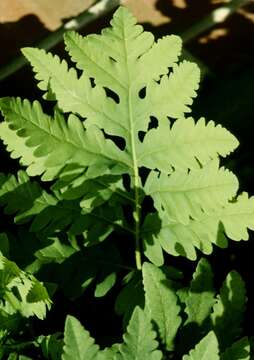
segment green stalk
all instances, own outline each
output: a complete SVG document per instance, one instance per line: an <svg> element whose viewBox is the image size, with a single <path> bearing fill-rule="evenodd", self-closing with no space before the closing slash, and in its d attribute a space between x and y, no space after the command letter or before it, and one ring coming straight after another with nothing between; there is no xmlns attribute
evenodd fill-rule
<svg viewBox="0 0 254 360"><path fill-rule="evenodd" d="M230 1L224 5L214 10L208 15L203 18L188 29L182 33L180 35L183 40L184 43L188 42L202 33L208 30L217 24L220 23L224 22L227 18L239 8L245 5L251 1L249 0L232 0Z"/></svg>
<svg viewBox="0 0 254 360"><path fill-rule="evenodd" d="M133 161L133 166L134 186L134 190L135 206L133 216L134 216L135 228L135 260L137 269L140 270L142 269L141 255L140 234L140 195L139 193L140 181L138 169L138 163L137 161L136 150L134 132L133 124L131 95L129 90L129 102L128 100L129 106L130 127L131 141L131 146Z"/></svg>
<svg viewBox="0 0 254 360"><path fill-rule="evenodd" d="M103 16L114 9L120 4L120 0L100 0L76 17L70 20L54 32L40 42L34 45L34 46L45 50L49 50L62 41L64 33L69 30L78 30L89 24L95 20ZM0 69L0 81L2 81L26 65L27 61L23 55L21 55L5 66Z"/></svg>

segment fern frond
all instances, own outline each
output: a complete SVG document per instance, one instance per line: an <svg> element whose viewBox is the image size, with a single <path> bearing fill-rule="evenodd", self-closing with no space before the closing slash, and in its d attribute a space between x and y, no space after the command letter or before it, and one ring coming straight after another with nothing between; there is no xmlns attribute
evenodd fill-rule
<svg viewBox="0 0 254 360"><path fill-rule="evenodd" d="M114 128L112 128L112 120L104 118L95 118L94 122L105 129L108 133L124 137L126 141L126 148L131 151L134 158L133 138L138 144L137 132L141 130L146 131L149 119L143 112L143 101L139 96L139 91L153 80L158 80L161 75L168 73L168 68L173 66L178 57L181 47L181 39L175 36L168 36L155 43L153 37L150 33L144 32L141 26L136 24L136 20L126 9L121 7L115 14L111 23L113 28L103 30L102 35L90 35L85 38L72 32L67 33L65 37L65 41L72 58L87 76L94 78L97 86L102 86L110 89L118 95L120 103L115 106L115 110L118 116L118 122L123 127L120 133L114 119ZM167 56L160 58L156 63L156 67L151 65L160 53L162 54L167 53ZM151 116L152 107L146 105L145 108ZM180 71L182 78L186 80L184 71ZM149 71L143 71L149 68Z"/></svg>
<svg viewBox="0 0 254 360"><path fill-rule="evenodd" d="M31 106L27 101L4 99L0 100L0 108L9 126L0 126L0 136L15 159L19 157L30 175L41 175L43 180L58 180L54 186L66 201L79 201L82 213L72 225L70 231L75 234L88 230L95 238L87 243L103 240L117 226L130 230L121 208L126 202L132 206L134 225L130 232L135 237L137 267L141 269L141 241L146 256L157 265L163 264L163 250L174 255L182 255L195 260L197 247L206 254L211 252L213 243L223 247L228 244L221 227L223 226L228 237L234 240L248 239L247 228L253 229L253 208L251 199L244 200L244 195L233 201L237 193L237 179L233 174L219 167L219 156L225 157L239 145L237 139L226 130L212 121L207 122L202 118L195 123L192 118L185 118L196 95L200 76L197 66L187 61L178 62L181 49L181 39L176 36L167 36L156 42L152 34L143 30L126 8L120 6L113 16L110 28L103 30L101 34L84 37L69 31L65 37L66 46L72 59L83 72L79 78L75 69L69 69L66 62L42 50L25 48L24 53L31 62L42 90L53 92L59 109L81 115L82 121L72 113L67 120L57 111L53 119L44 113L37 101ZM147 194L153 198L157 214L149 213L142 228L142 202ZM144 167L150 173L145 186L141 174ZM127 173L131 184L122 181ZM102 220L96 230L95 219ZM40 222L48 222L41 214ZM176 119L171 125L171 118Z"/></svg>

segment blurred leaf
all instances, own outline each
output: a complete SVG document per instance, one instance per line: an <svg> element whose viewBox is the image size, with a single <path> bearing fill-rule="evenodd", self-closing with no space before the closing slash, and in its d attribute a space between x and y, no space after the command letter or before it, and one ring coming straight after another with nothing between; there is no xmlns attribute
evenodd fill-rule
<svg viewBox="0 0 254 360"><path fill-rule="evenodd" d="M250 345L249 341L247 337L245 337L237 341L232 345L228 348L226 350L221 356L221 360L250 360Z"/></svg>

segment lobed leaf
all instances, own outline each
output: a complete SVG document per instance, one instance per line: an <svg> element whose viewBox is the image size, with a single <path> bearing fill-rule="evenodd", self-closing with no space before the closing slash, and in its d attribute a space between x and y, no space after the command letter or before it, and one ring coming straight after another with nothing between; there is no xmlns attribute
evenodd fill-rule
<svg viewBox="0 0 254 360"><path fill-rule="evenodd" d="M232 199L235 195L238 189L238 179L229 171L219 167L218 161L214 161L199 169L189 171L176 171L169 175L163 174L159 174L153 171L149 175L144 188L147 195L152 196L155 207L160 214L162 208L172 220L186 225L190 222L190 218L194 218L198 208L204 211L214 210L224 205L227 201Z"/></svg>
<svg viewBox="0 0 254 360"><path fill-rule="evenodd" d="M27 100L21 101L20 99L4 98L0 100L0 107L11 130L17 131L17 135L26 138L25 145L32 148L34 157L30 158L31 163L26 165L30 167L33 175L42 175L44 172L43 180L53 180L66 164L71 162L84 168L96 164L97 169L101 167L113 165L110 159L114 152L120 165L120 159L121 155L112 141L104 139L101 131L93 125L85 130L80 120L72 114L67 121L58 113L54 119L43 113L40 104L36 101L31 105ZM99 161L99 155L101 152L101 161ZM25 162L29 159L26 157ZM102 169L100 168L99 176ZM45 158L42 162L41 158Z"/></svg>
<svg viewBox="0 0 254 360"><path fill-rule="evenodd" d="M146 218L144 222L141 234L144 239L151 244L159 244L168 253L175 256L182 255L192 260L196 260L196 253L195 248L197 248L206 254L212 253L212 244L225 248L228 242L226 236L230 239L237 241L244 240L248 240L248 229L254 230L254 197L248 198L247 193L242 193L232 202L227 203L224 207L218 208L205 213L195 208L196 212L191 221L186 225L180 223L170 218L165 212L160 211L160 217L156 214L149 214Z"/></svg>
<svg viewBox="0 0 254 360"><path fill-rule="evenodd" d="M153 330L149 317L144 311L137 307L136 307L130 320L130 322L127 328L127 332L124 336L124 343L119 346L119 353L113 358L116 360L141 360L145 359L150 360L158 360L162 359L162 355L161 351L157 350L158 346L158 342L155 340L156 334Z"/></svg>
<svg viewBox="0 0 254 360"><path fill-rule="evenodd" d="M204 118L199 119L196 124L192 118L184 119L182 118L175 121L170 129L168 119L163 119L164 123L162 123L155 129L151 129L146 135L143 142L138 145L138 161L150 169L158 169L168 174L172 171L172 167L177 170L200 169L200 164L204 165L213 159L217 159L218 155L225 157L238 146L238 142L234 136L220 125L215 125L214 121L205 122Z"/></svg>

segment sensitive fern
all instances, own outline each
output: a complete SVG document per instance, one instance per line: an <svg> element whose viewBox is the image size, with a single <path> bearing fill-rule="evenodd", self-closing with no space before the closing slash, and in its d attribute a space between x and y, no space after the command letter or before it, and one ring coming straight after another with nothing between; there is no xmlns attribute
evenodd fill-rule
<svg viewBox="0 0 254 360"><path fill-rule="evenodd" d="M110 228L104 234L103 239L120 226L134 236L137 268L141 268L141 250L156 265L163 265L163 250L175 256L182 255L195 260L197 248L206 254L212 253L212 243L225 248L228 238L235 240L248 239L247 228L254 229L254 200L245 194L237 196L238 180L233 174L219 165L219 156L225 157L237 147L238 143L234 136L212 121L207 122L202 118L195 123L191 117L185 117L196 94L200 76L198 66L187 61L178 62L181 49L181 39L176 36L166 36L156 42L151 33L145 32L132 15L121 6L115 14L111 23L112 27L102 31L101 35L90 35L84 38L73 32L67 32L65 39L66 47L72 59L83 72L79 77L75 68L68 69L66 61L38 49L26 48L23 52L32 65L39 83L39 88L47 92L46 98L57 100L57 108L53 118L45 114L37 101L32 104L25 100L5 98L0 101L0 107L7 123L1 123L1 137L14 158L20 157L21 163L26 166L29 175L41 175L43 180L58 180L53 186L62 198L79 201L78 207L83 214L100 214ZM142 206L145 196L153 200L154 209L143 221ZM127 203L133 207L133 225L131 229L121 210ZM127 173L130 180L131 191L121 179ZM145 168L147 172L147 180L139 171ZM113 208L117 208L118 217L111 216ZM70 113L66 120L63 113ZM80 232L85 226L80 225Z"/></svg>

